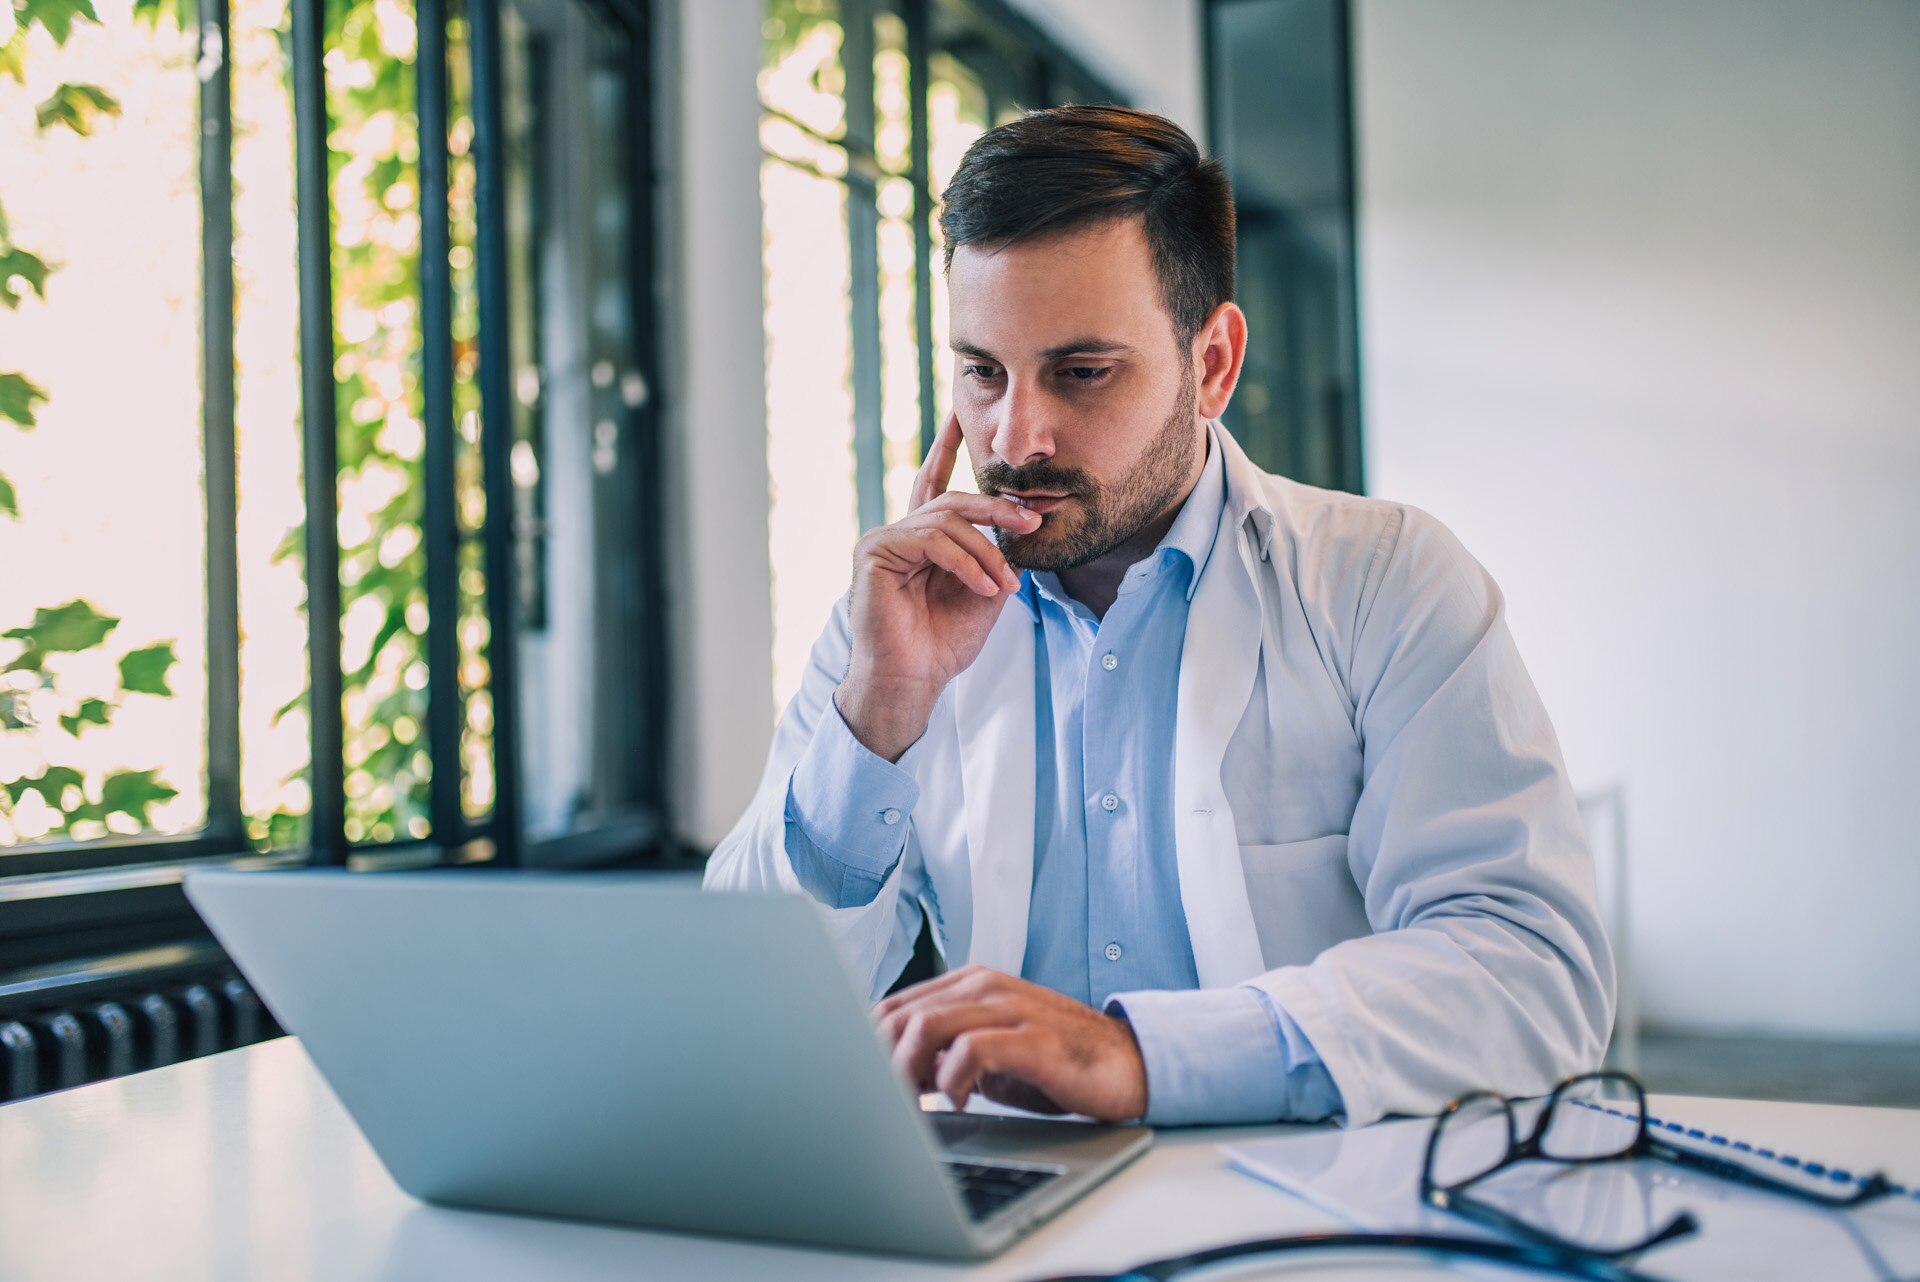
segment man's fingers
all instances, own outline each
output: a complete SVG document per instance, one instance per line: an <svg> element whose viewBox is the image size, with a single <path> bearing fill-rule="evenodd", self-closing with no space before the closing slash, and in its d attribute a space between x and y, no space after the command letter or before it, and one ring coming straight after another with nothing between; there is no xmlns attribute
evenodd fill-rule
<svg viewBox="0 0 1920 1282"><path fill-rule="evenodd" d="M969 552L944 530L931 527L923 527L901 533L915 544L923 559L951 573L979 595L993 597L1005 590L991 567Z"/></svg>
<svg viewBox="0 0 1920 1282"><path fill-rule="evenodd" d="M1039 527L1042 519L1040 514L1009 499L960 491L951 491L936 496L903 518L903 522L911 522L917 518L951 510L973 525L993 525L1020 533L1030 533Z"/></svg>
<svg viewBox="0 0 1920 1282"><path fill-rule="evenodd" d="M1054 1042L1045 1029L1031 1025L976 1028L959 1034L949 1043L936 1071L933 1083L945 1093L956 1109L963 1109L985 1074L1000 1074L1034 1084L1043 1094L1047 1086L1041 1079L1049 1070L1047 1047Z"/></svg>
<svg viewBox="0 0 1920 1282"><path fill-rule="evenodd" d="M994 542L956 512L942 511L922 516L921 520L931 520L934 528L939 528L971 555L990 572L1004 590L1010 592L1019 588L1019 575Z"/></svg>
<svg viewBox="0 0 1920 1282"><path fill-rule="evenodd" d="M956 461L962 436L956 414L950 412L932 442L911 489L909 510L916 509L947 491Z"/></svg>
<svg viewBox="0 0 1920 1282"><path fill-rule="evenodd" d="M990 1003L965 1003L916 1011L905 1020L893 1050L892 1061L897 1071L917 1089L930 1089L938 1057L956 1037L972 1029L1008 1026L1019 1017L1004 1006Z"/></svg>
<svg viewBox="0 0 1920 1282"><path fill-rule="evenodd" d="M891 1044L899 1039L900 1018L919 1005L931 1000L945 1000L957 995L956 990L965 989L970 997L978 999L1002 985L1011 988L1019 982L1004 973L979 964L971 964L944 973L904 989L884 999L874 1007L873 1015Z"/></svg>

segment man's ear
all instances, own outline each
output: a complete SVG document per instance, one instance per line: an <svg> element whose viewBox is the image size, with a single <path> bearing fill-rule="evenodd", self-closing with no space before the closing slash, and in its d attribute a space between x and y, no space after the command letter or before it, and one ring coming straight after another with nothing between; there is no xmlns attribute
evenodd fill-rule
<svg viewBox="0 0 1920 1282"><path fill-rule="evenodd" d="M1229 404L1242 369L1247 343L1247 329L1244 314L1233 302L1220 303L1210 314L1195 335L1191 355L1197 375L1196 412L1204 419L1216 419Z"/></svg>

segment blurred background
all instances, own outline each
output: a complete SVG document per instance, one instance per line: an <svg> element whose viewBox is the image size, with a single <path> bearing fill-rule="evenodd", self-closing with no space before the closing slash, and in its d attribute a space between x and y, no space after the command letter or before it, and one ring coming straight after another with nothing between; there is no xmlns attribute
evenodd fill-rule
<svg viewBox="0 0 1920 1282"><path fill-rule="evenodd" d="M394 0L390 0L6 0L0 14L0 1099L272 1034L177 889L190 863L693 868L741 812L863 529L895 518L949 397L938 195L974 137L1029 108L1118 101L1169 115L1229 165L1239 207L1240 295L1253 340L1227 426L1271 471L1427 508L1493 572L1581 793L1626 985L1614 1055L1661 1090L1920 1105L1919 725L1920 563L1920 2L1913 0Z"/></svg>

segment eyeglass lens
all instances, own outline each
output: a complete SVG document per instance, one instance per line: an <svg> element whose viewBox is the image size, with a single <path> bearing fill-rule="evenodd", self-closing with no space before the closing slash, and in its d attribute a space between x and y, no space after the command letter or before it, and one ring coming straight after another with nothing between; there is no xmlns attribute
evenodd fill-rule
<svg viewBox="0 0 1920 1282"><path fill-rule="evenodd" d="M1571 1082L1559 1092L1539 1142L1542 1156L1564 1161L1596 1160L1631 1154L1642 1131L1643 1096L1627 1079L1612 1075L1595 1075Z"/></svg>
<svg viewBox="0 0 1920 1282"><path fill-rule="evenodd" d="M1504 1101L1495 1096L1471 1096L1438 1119L1432 1145L1431 1180L1439 1188L1451 1188L1483 1176L1505 1161L1514 1139L1512 1115Z"/></svg>

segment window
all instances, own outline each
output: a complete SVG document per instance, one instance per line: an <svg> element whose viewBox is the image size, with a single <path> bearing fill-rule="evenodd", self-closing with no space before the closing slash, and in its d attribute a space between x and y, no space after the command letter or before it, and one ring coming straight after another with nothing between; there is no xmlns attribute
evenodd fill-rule
<svg viewBox="0 0 1920 1282"><path fill-rule="evenodd" d="M835 600L846 590L852 548L861 530L903 516L913 476L949 399L945 285L933 193L945 186L971 142L988 129L1033 108L1069 101L1113 101L1113 96L1024 21L999 5L877 0L769 0L760 79L769 450L776 706L784 706L797 689L810 651ZM971 487L971 470L962 463L955 484Z"/></svg>
<svg viewBox="0 0 1920 1282"><path fill-rule="evenodd" d="M263 830L305 811L299 785L305 744L272 726L272 705L296 698L306 678L296 630L291 652L260 660L240 708L235 581L262 610L243 622L272 633L272 610L299 620L298 566L273 559L299 496L297 384L293 379L291 152L269 148L291 128L272 16L255 6L235 14L230 67L219 25L208 39L176 2L89 7L28 0L0 37L0 303L0 551L10 587L0 620L0 873L113 861L216 843L243 845L243 813ZM244 142L230 128L198 147L202 119L245 121ZM236 504L235 440L245 435L246 509ZM256 734L257 754L244 772L236 752L243 722ZM255 537L248 557L236 557L234 539L242 525Z"/></svg>
<svg viewBox="0 0 1920 1282"><path fill-rule="evenodd" d="M625 0L200 0L20 0L0 11L0 555L10 588L0 609L0 877L256 852L329 863L457 858L568 865L642 853L661 837L661 660L654 451L645 13Z"/></svg>
<svg viewBox="0 0 1920 1282"><path fill-rule="evenodd" d="M1209 6L1210 122L1215 149L1227 165L1235 193L1238 222L1238 301L1247 315L1251 337L1240 385L1223 421L1260 466L1311 484L1360 492L1363 486L1359 394L1352 146L1348 67L1348 16L1346 0L1213 0Z"/></svg>

